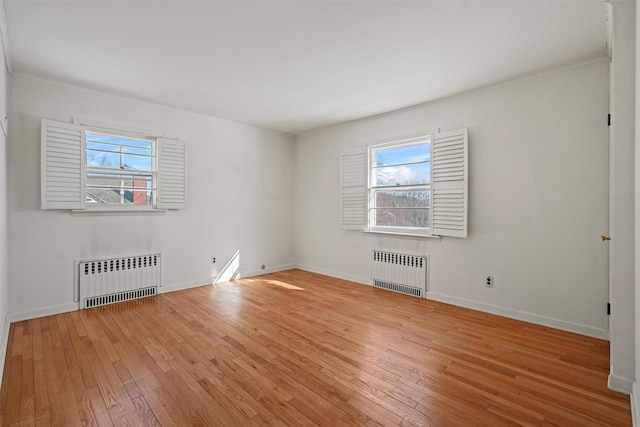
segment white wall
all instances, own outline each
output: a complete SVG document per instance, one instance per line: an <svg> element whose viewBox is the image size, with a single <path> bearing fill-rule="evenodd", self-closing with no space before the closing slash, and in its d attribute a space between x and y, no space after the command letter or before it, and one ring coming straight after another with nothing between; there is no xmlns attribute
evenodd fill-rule
<svg viewBox="0 0 640 427"><path fill-rule="evenodd" d="M635 195L635 253L640 255L640 33L636 27L635 35L636 39L635 52L636 65L635 72L636 79L635 84L635 185L634 191ZM631 399L631 404L634 426L640 426L640 389L638 380L640 379L640 327L635 327L635 379ZM634 279L635 283L635 325L640 325L640 257L636 256L634 265L635 269L635 275ZM640 22L640 8L636 7L636 23Z"/></svg>
<svg viewBox="0 0 640 427"><path fill-rule="evenodd" d="M612 58L610 73L610 108L611 116L610 139L610 157L609 232L612 239L609 243L610 256L609 273L611 311L610 322L610 342L611 340L609 388L630 394L635 376L634 277L634 150L635 116L635 2L631 1L612 2L613 27Z"/></svg>
<svg viewBox="0 0 640 427"><path fill-rule="evenodd" d="M431 268L429 297L601 337L608 336L607 301L607 247L599 238L607 228L608 167L608 132L607 125L609 72L608 61L603 60L578 67L481 90L417 107L300 136L296 139L296 263L302 268L367 283L369 275L369 255L372 247L430 255ZM390 237L340 230L339 154L343 149L365 145L368 141L431 129L449 130L469 127L469 235L467 239L444 238L440 241ZM494 289L482 285L487 274L495 277Z"/></svg>
<svg viewBox="0 0 640 427"><path fill-rule="evenodd" d="M73 309L73 261L78 259L161 250L164 255L164 290L209 283L236 251L240 250L240 272L244 276L290 267L294 261L293 248L293 170L294 148L291 136L223 120L13 74L10 84L8 159L9 281L9 304L12 320L26 318L48 313ZM142 129L156 130L188 142L188 208L163 215L123 216L72 216L68 211L44 211L40 209L40 121L42 117L65 121L75 117ZM217 263L211 266L210 257L216 255Z"/></svg>
<svg viewBox="0 0 640 427"><path fill-rule="evenodd" d="M7 164L6 155L7 149L6 138L3 131L0 129L0 335L0 378L2 378L9 328L9 321L7 320L9 295L8 284L7 260L8 254L7 219ZM8 105L8 74L4 51L4 43L0 43L0 120L6 116ZM0 32L4 24L3 10L0 13ZM3 7L3 2L0 2L0 7Z"/></svg>

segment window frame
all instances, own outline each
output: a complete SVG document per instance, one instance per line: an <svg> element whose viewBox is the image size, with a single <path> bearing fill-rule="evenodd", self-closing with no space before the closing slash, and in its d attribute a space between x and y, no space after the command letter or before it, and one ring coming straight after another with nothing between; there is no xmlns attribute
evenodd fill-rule
<svg viewBox="0 0 640 427"><path fill-rule="evenodd" d="M139 204L131 203L127 204L105 203L87 203L85 200L84 210L107 211L138 211L157 210L157 197L159 189L158 184L158 144L159 136L151 136L130 131L125 131L103 128L88 125L84 126L85 132L85 136L84 143L82 148L85 156L83 164L84 184L84 192L86 196L88 186L87 181L89 172L94 170L96 174L105 173L111 173L115 175L152 175L151 203L145 204ZM151 142L152 160L152 170L135 172L130 170L123 171L113 168L88 167L86 157L89 150L87 147L87 134L94 134L102 136L110 136L118 138L128 138L147 141Z"/></svg>
<svg viewBox="0 0 640 427"><path fill-rule="evenodd" d="M367 225L366 232L415 236L432 236L431 229L431 222L432 208L431 203L432 161L432 135L438 131L430 131L421 133L417 135L406 137L398 137L367 146L367 216L366 214ZM375 166L376 153L381 150L393 148L398 148L424 144L426 143L429 145L429 182L422 184L410 184L398 186L383 186L375 185ZM429 216L429 227L387 226L381 226L375 225L375 219L376 211L375 202L376 194L382 191L393 191L394 189L411 190L425 190L429 192L429 208L428 206ZM398 166L405 165L400 163Z"/></svg>
<svg viewBox="0 0 640 427"><path fill-rule="evenodd" d="M369 213L370 201L369 191L370 171L370 146L363 144L344 149L340 154L340 224L343 230L352 230L375 234L414 238L437 239L444 237L466 238L468 233L468 207L469 203L468 190L469 171L468 148L468 128L461 128L442 132L437 130L403 137L380 139L376 145L384 143L405 141L430 135L431 168L430 209L430 230L419 229L420 235L403 230L397 231L375 231L370 229Z"/></svg>
<svg viewBox="0 0 640 427"><path fill-rule="evenodd" d="M171 138L148 136L151 132L126 129L115 129L111 126L94 125L78 123L75 119L73 123L41 118L41 171L40 175L41 189L41 210L68 210L74 215L93 214L101 215L122 214L138 214L163 213L169 210L187 209L188 183L187 175L188 155L187 142ZM138 204L96 204L86 202L86 130L101 134L113 134L146 139L155 139L156 167L156 191L154 203L146 205Z"/></svg>

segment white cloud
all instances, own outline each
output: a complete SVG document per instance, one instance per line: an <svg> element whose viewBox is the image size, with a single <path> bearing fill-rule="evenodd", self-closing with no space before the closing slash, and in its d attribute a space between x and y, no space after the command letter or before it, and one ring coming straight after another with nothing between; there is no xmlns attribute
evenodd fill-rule
<svg viewBox="0 0 640 427"><path fill-rule="evenodd" d="M384 184L389 183L408 184L428 181L429 177L426 171L406 166L397 166L395 167L386 167L380 169L380 177L382 178L379 183Z"/></svg>

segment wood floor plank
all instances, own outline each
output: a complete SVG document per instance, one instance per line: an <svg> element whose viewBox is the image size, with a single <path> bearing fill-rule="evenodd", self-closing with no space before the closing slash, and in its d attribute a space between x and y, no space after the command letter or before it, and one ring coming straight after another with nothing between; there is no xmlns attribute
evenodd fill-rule
<svg viewBox="0 0 640 427"><path fill-rule="evenodd" d="M10 356L12 357L7 356L7 361L3 376L3 388L6 387L7 393L7 398L2 402L3 404L2 412L4 415L4 425L12 425L20 422L21 394L20 395L21 390L20 381L22 369L22 359L21 355Z"/></svg>
<svg viewBox="0 0 640 427"><path fill-rule="evenodd" d="M20 381L21 385L20 398L20 419L24 421L33 421L35 418L35 402L34 381L35 369L31 351L23 354L22 367L22 373ZM29 342L28 347L31 348L31 336L24 336ZM27 354L28 356L24 357Z"/></svg>
<svg viewBox="0 0 640 427"><path fill-rule="evenodd" d="M112 305L11 324L0 402L0 425L83 425L182 426L414 426L457 427L482 426L631 426L629 397L607 389L609 344L605 341L423 299L414 298L300 270L288 271L180 291Z"/></svg>
<svg viewBox="0 0 640 427"><path fill-rule="evenodd" d="M188 425L187 419L177 405L169 395L161 389L155 388L155 381L150 374L149 376L136 378L135 385L129 384L125 385L130 396L132 396L131 388L135 387L139 394L137 394L138 397L142 396L150 407L154 415L162 426L177 426Z"/></svg>

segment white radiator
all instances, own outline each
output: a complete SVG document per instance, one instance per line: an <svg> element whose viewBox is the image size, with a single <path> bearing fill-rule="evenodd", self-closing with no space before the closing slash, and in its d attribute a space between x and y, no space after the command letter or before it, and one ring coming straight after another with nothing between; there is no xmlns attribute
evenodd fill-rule
<svg viewBox="0 0 640 427"><path fill-rule="evenodd" d="M379 250L372 250L371 271L371 283L373 286L422 298L426 295L427 288L428 257L415 255L396 253Z"/></svg>
<svg viewBox="0 0 640 427"><path fill-rule="evenodd" d="M81 308L87 308L156 295L161 282L161 253L156 253L142 255L117 257L103 259L83 260L78 263L78 283Z"/></svg>

